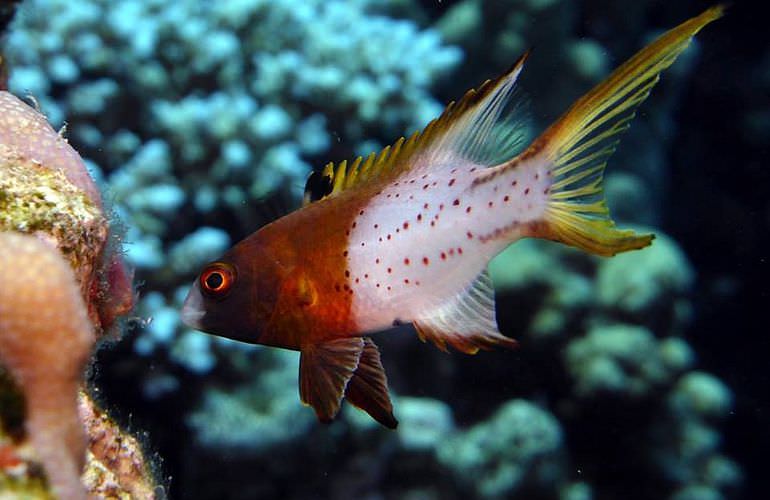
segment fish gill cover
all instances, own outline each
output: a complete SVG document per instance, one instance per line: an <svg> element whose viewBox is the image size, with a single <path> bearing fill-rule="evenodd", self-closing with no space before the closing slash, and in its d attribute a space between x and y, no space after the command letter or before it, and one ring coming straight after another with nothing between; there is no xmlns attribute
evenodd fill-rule
<svg viewBox="0 0 770 500"><path fill-rule="evenodd" d="M364 153L420 127L440 112L442 102L512 62L529 45L537 48L528 72L539 77L524 88L536 89L534 126L539 127L614 66L608 53L622 60L651 33L644 20L654 2L635 2L622 8L609 1L593 12L580 3L561 0L458 1L442 7L407 0L295 1L26 0L4 44L13 93L33 96L54 126L62 126L126 225L126 256L142 285L134 333L100 357L98 381L119 412L131 414L165 458L172 498L349 497L365 495L496 498L717 498L734 494L742 478L739 466L721 451L720 421L731 411L733 393L720 379L699 369L696 354L682 335L692 320L693 267L675 241L663 235L647 250L602 261L542 242L520 242L492 263L501 328L523 342L521 354L490 353L482 360L443 355L401 336L382 340L401 423L397 432L383 431L352 410L330 428L319 428L295 399L296 355L216 339L182 327L177 313L188 284L199 267L263 222L271 204L297 203L306 174L326 160ZM658 223L676 123L670 117L693 69L695 49L669 72L612 163L606 183L610 205L625 223ZM597 27L586 36L575 35L575 23L588 17ZM610 39L601 22L624 26L624 37Z"/></svg>

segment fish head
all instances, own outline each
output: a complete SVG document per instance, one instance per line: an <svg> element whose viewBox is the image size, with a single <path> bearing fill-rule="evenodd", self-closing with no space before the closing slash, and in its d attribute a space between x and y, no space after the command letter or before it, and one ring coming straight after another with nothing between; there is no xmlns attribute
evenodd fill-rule
<svg viewBox="0 0 770 500"><path fill-rule="evenodd" d="M245 240L218 259L205 265L193 284L184 302L181 312L181 319L186 325L204 332L248 343L259 343L266 327L273 313L277 296L281 285L280 271L281 265L257 242Z"/></svg>

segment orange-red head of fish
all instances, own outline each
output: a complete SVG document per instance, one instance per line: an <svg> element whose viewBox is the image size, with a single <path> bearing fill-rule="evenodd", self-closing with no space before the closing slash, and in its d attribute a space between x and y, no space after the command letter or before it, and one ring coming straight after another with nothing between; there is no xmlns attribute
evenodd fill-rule
<svg viewBox="0 0 770 500"><path fill-rule="evenodd" d="M259 243L253 239L247 239L234 247L220 258L205 266L195 281L186 299L181 313L183 322L192 327L202 331L237 340L252 343L261 343L263 333L273 314L282 282L282 266L268 255Z"/></svg>

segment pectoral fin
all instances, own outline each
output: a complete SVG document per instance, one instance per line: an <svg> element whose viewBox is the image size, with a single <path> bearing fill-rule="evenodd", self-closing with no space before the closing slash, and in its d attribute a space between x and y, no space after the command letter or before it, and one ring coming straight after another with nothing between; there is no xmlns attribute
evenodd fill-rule
<svg viewBox="0 0 770 500"><path fill-rule="evenodd" d="M300 398L303 403L313 407L319 420L324 423L329 423L339 411L342 398L346 388L359 365L365 343L361 337L339 339L315 345L309 345L302 348L300 359Z"/></svg>
<svg viewBox="0 0 770 500"><path fill-rule="evenodd" d="M377 421L388 428L395 429L399 423L393 415L393 409L388 390L387 378L382 365L378 348L370 338L365 338L363 351L360 356L358 366L348 384L345 393L347 400L355 406L365 411Z"/></svg>

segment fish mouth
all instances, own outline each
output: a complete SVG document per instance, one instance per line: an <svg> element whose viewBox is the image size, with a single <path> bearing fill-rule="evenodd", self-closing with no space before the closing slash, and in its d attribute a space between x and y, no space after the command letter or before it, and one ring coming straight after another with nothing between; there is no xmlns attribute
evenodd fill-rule
<svg viewBox="0 0 770 500"><path fill-rule="evenodd" d="M193 329L202 330L202 320L205 315L201 294L196 283L189 292L183 304L180 315L182 322Z"/></svg>

